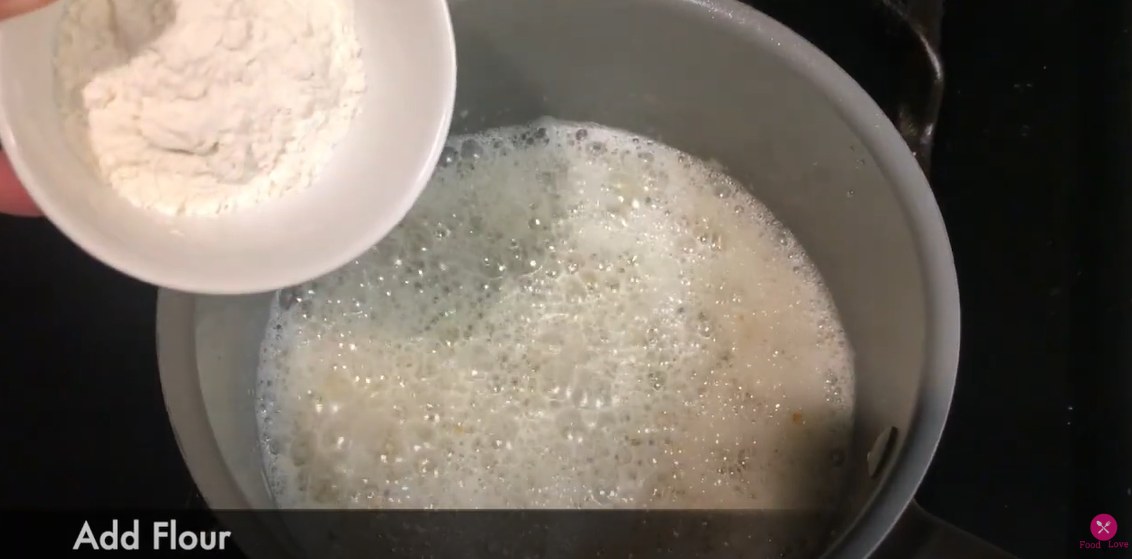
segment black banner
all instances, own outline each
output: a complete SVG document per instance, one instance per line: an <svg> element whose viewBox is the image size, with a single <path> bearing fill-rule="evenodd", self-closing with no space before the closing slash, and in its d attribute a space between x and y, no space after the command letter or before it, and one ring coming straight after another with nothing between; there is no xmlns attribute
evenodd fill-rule
<svg viewBox="0 0 1132 559"><path fill-rule="evenodd" d="M619 559L774 558L818 557L835 536L831 515L814 512L778 511L213 511L173 511L7 512L0 530L9 549L35 550L37 555L49 552L105 556L119 554L135 557L203 556L261 559L353 559L357 558L406 559L562 559L610 557Z"/></svg>

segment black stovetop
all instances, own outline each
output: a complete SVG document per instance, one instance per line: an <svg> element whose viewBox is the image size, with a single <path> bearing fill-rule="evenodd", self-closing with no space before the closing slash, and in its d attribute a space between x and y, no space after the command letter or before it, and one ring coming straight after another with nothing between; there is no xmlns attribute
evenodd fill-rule
<svg viewBox="0 0 1132 559"><path fill-rule="evenodd" d="M1132 389L1132 199L1132 9L1127 2L1074 2L1070 0L946 0L942 50L948 78L931 179L955 249L963 307L963 344L960 373L949 423L935 462L918 495L924 508L1026 559L1078 556L1076 541L1088 537L1087 522L1102 511L1132 524L1131 408L1124 404ZM0 219L0 453L7 470L0 478L0 504L5 508L116 507L182 508L203 506L182 462L164 411L155 364L154 289L124 277L89 259L44 220ZM750 0L824 48L885 105L890 103L895 69L883 35L851 0Z"/></svg>

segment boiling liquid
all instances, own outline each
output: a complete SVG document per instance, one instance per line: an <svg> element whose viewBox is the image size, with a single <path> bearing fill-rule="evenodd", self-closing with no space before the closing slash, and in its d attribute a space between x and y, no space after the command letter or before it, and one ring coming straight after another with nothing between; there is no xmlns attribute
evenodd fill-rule
<svg viewBox="0 0 1132 559"><path fill-rule="evenodd" d="M795 508L824 506L837 496L841 480L840 460L851 430L852 358L832 302L802 248L762 205L719 170L651 140L600 127L547 120L451 140L433 180L403 223L370 252L336 273L280 294L273 308L259 372L260 426L271 486L282 507L463 508Z"/></svg>

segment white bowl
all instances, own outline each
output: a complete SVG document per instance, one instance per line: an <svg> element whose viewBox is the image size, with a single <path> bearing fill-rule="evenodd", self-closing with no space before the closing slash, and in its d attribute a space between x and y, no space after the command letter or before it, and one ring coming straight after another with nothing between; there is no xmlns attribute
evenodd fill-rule
<svg viewBox="0 0 1132 559"><path fill-rule="evenodd" d="M0 24L0 141L25 187L49 220L82 249L111 267L143 281L175 290L208 294L237 294L269 291L313 279L346 264L384 237L406 214L427 183L438 160L450 126L455 97L456 67L455 43L446 0L356 0L356 21L368 83L360 113L319 177L310 187L253 208L213 217L171 217L138 208L101 183L73 152L62 132L54 94L53 57L57 27L65 8L65 1Z"/></svg>

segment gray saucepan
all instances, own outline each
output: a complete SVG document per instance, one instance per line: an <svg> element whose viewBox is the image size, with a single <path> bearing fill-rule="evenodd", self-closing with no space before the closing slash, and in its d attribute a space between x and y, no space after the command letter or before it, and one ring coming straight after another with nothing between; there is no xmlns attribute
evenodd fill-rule
<svg viewBox="0 0 1132 559"><path fill-rule="evenodd" d="M542 116L600 124L648 136L702 158L717 161L759 198L794 232L820 270L835 301L856 356L855 434L846 455L852 481L823 552L827 558L902 557L1008 557L1005 553L928 515L912 501L941 437L952 396L959 353L960 305L955 269L945 227L920 164L896 128L858 84L824 54L778 22L734 0L452 0L451 7L459 54L458 96L453 134L524 123ZM213 509L262 509L274 506L264 481L255 416L255 371L272 295L207 297L164 291L158 303L158 344L161 380L170 419L187 465L207 502ZM233 531L241 546L266 556L281 552L278 525L248 521Z"/></svg>

